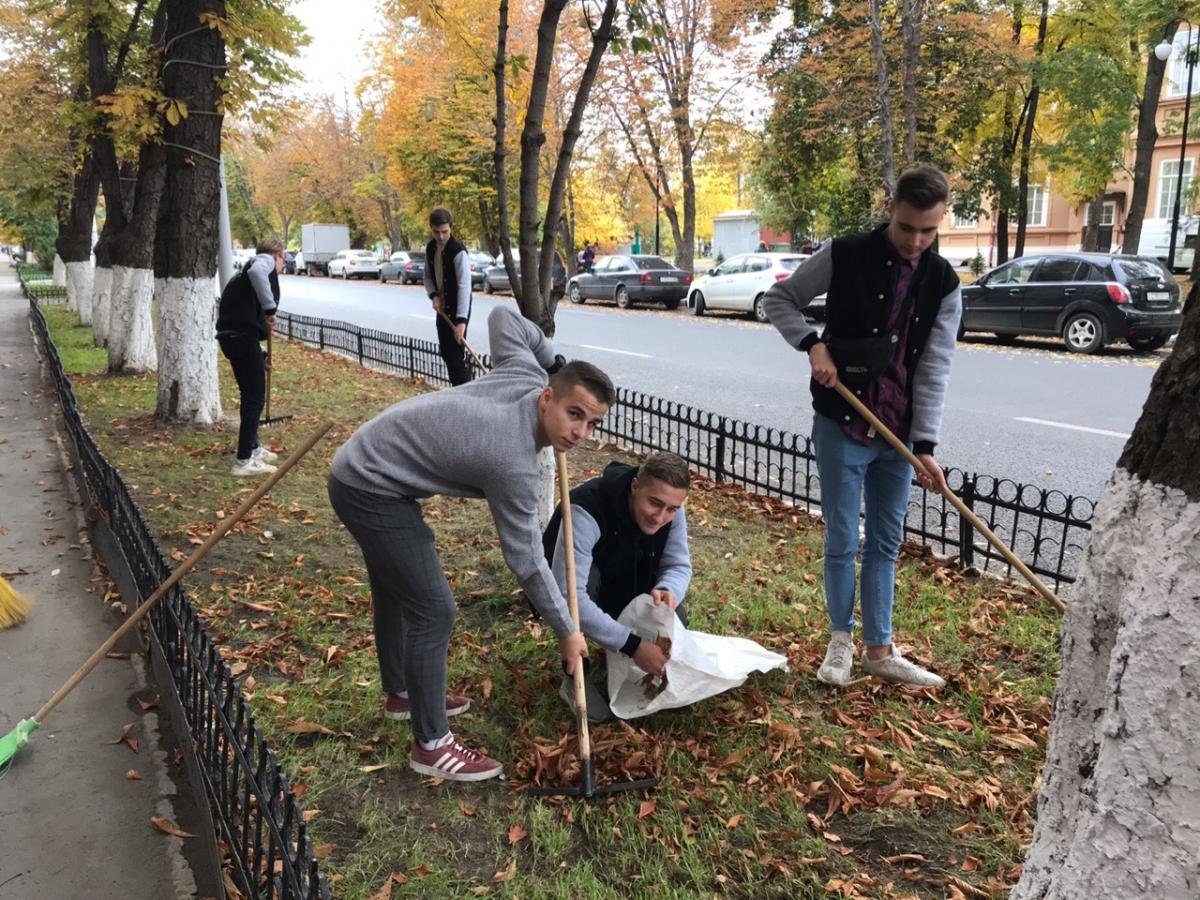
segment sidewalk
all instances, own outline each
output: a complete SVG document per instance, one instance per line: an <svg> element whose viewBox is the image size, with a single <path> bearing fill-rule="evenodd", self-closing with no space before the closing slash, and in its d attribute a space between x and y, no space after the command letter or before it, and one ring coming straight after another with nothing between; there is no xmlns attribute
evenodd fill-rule
<svg viewBox="0 0 1200 900"><path fill-rule="evenodd" d="M173 783L159 739L157 712L143 711L137 702L157 695L141 656L106 660L49 716L0 781L0 900L82 900L86 898L190 898L196 895L193 873L182 853L183 839L162 834L151 826L152 815L176 820L176 800L188 787ZM101 604L104 587L93 566L73 481L64 468L67 457L57 438L61 424L53 386L43 375L28 321L28 303L22 295L13 268L0 266L0 522L0 571L33 602L33 611L24 626L0 631L0 734L34 713L119 623ZM116 741L130 722L139 753ZM126 776L132 769L141 775L138 781Z"/></svg>

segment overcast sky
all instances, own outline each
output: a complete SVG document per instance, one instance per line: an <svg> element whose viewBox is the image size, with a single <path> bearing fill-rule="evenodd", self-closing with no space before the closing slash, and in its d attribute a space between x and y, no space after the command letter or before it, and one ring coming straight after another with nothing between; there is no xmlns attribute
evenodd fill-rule
<svg viewBox="0 0 1200 900"><path fill-rule="evenodd" d="M366 74L369 60L365 51L366 43L374 33L379 16L377 0L295 0L289 10L304 24L312 41L303 51L296 65L302 74L302 83L298 86L301 93L325 93L337 97L351 93L358 80Z"/></svg>

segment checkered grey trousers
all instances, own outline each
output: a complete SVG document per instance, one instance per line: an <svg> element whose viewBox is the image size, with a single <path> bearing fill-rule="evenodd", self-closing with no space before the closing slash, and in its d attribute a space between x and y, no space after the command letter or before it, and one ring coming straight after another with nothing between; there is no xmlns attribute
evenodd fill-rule
<svg viewBox="0 0 1200 900"><path fill-rule="evenodd" d="M387 497L348 486L330 476L327 489L333 509L361 547L371 586L374 614L374 633L383 689L389 693L409 692L412 733L417 740L433 741L450 732L445 707L448 647L457 607L436 551L434 534L425 521L419 504L415 499Z"/></svg>

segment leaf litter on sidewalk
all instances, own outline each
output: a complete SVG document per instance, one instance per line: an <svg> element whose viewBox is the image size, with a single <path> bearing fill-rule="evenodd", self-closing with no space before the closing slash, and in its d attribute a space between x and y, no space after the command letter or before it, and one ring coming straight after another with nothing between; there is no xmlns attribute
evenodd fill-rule
<svg viewBox="0 0 1200 900"><path fill-rule="evenodd" d="M861 678L837 693L814 681L826 640L820 522L788 505L698 478L687 503L695 576L686 599L694 629L748 636L788 656L791 672L752 677L744 687L685 710L592 726L592 751L598 783L656 777L659 791L595 802L528 800L518 790L528 784L569 784L580 771L573 723L556 695L560 673L551 630L533 618L504 562L484 503L441 497L423 503L460 609L449 658L451 688L472 697L472 710L452 721L456 732L504 761L510 781L465 785L418 778L407 766L409 726L383 718L366 575L356 546L333 516L324 493L331 456L357 425L388 405L427 389L282 340L277 343L272 405L296 418L260 433L271 450L286 451L326 415L336 428L186 579L187 588L294 781L337 897L624 896L885 897L1003 896L1016 878L1032 827L1057 657L1057 619L1026 591L992 579L971 577L911 547L899 567L896 606L897 641L912 659L934 666L950 683L940 694L906 691ZM237 431L232 419L207 432L154 423L154 377L110 377L86 330L70 327L67 310L47 309L57 343L63 347L89 427L109 458L118 463L166 551L187 554L249 490L227 474ZM598 474L616 451L600 448L570 454L573 482ZM225 414L236 414L236 390L221 366Z"/></svg>

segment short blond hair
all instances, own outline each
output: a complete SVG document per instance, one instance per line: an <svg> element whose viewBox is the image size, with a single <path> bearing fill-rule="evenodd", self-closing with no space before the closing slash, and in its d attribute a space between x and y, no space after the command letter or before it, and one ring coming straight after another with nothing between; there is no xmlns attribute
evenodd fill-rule
<svg viewBox="0 0 1200 900"><path fill-rule="evenodd" d="M275 238L268 238L259 241L256 246L256 254L262 254L273 255L284 252L285 247L282 241Z"/></svg>

